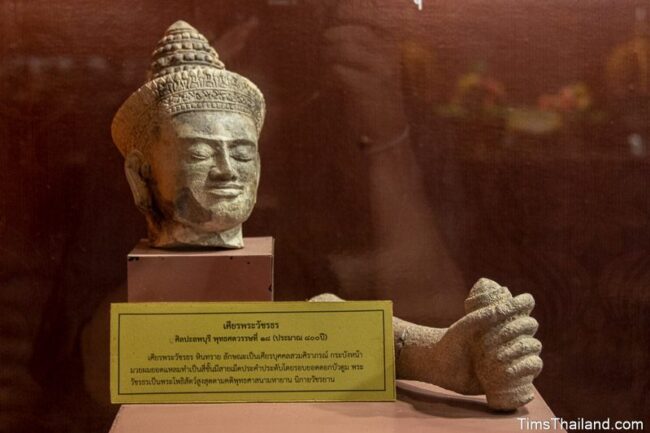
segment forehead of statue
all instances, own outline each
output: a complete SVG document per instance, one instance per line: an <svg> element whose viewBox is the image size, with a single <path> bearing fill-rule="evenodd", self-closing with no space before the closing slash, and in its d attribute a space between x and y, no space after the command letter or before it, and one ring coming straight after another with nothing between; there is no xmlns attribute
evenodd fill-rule
<svg viewBox="0 0 650 433"><path fill-rule="evenodd" d="M198 111L194 112L181 113L173 116L168 123L169 128L164 128L175 137L181 139L192 139L203 138L209 140L227 141L240 140L247 140L255 143L257 140L257 131L253 120L249 117L242 114L230 112L204 111Z"/></svg>

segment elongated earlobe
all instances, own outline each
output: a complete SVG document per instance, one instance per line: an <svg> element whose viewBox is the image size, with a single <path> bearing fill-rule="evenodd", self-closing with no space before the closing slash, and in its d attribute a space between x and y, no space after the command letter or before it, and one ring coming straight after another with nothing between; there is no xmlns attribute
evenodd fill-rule
<svg viewBox="0 0 650 433"><path fill-rule="evenodd" d="M152 209L152 198L147 183L147 179L150 175L150 166L145 160L143 154L138 150L132 150L125 158L125 174L133 196L134 201L139 210L146 215L151 213Z"/></svg>

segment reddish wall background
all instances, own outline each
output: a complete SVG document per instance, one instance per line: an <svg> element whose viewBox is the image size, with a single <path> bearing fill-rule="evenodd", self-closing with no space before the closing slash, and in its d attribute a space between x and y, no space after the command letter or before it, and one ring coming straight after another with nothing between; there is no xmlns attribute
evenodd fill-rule
<svg viewBox="0 0 650 433"><path fill-rule="evenodd" d="M0 3L0 398L2 431L106 432L114 409L93 400L85 389L81 372L101 368L81 361L80 336L106 296L125 282L125 255L144 232L143 220L132 204L120 157L110 138L110 120L124 98L142 84L151 51L167 26L179 18L190 22L215 44L229 68L253 79L267 96L269 113L261 141L263 173L258 207L245 227L247 235L274 235L277 240L276 286L279 299L299 299L328 290L352 298L393 298L398 314L419 322L443 325L460 312L462 298L479 276L490 276L518 293L528 291L536 295L545 369L536 384L556 413L565 418L649 419L650 198L648 194L650 122L650 5L637 1L425 1L422 13L409 1L351 1L347 2L271 1L4 1ZM370 192L373 184L394 172L390 162L373 171L357 145L360 133L385 139L394 123L396 130L410 124L410 138L426 200L418 205L431 210L431 225L442 235L436 243L421 245L405 242L388 251L377 228L378 197ZM464 281L451 281L426 264L400 267L417 246L449 258ZM396 257L395 285L373 279L372 266L387 251ZM349 29L337 44L325 37L329 28L355 25L374 35L375 44ZM336 74L335 65L364 71L366 89Z"/></svg>

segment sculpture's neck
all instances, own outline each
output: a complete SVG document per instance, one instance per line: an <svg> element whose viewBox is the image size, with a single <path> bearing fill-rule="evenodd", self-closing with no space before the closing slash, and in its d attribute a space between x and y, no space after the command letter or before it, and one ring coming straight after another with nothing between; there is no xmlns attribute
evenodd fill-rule
<svg viewBox="0 0 650 433"><path fill-rule="evenodd" d="M157 225L149 223L149 239L152 246L158 248L186 248L190 247L223 248L244 248L241 224L235 227L226 231L217 233L211 232L201 231L195 228L185 226L174 222Z"/></svg>

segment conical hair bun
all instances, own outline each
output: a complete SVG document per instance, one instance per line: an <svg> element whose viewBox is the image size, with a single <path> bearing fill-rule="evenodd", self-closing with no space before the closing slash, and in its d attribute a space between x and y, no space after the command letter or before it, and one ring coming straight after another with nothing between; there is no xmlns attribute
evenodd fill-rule
<svg viewBox="0 0 650 433"><path fill-rule="evenodd" d="M226 68L216 52L210 45L207 39L193 27L180 19L169 27L153 52L149 75L149 79L157 78L168 74L203 67L222 69Z"/></svg>
<svg viewBox="0 0 650 433"><path fill-rule="evenodd" d="M237 113L249 117L255 124L258 134L261 130L265 115L265 104L263 95L254 83L239 74L227 70L205 37L184 21L178 21L169 27L153 52L153 62L149 71L149 80L127 98L114 117L112 125L112 134L114 142L122 154L126 156L134 149L145 151L155 138L160 113L175 115L186 112L208 111Z"/></svg>

